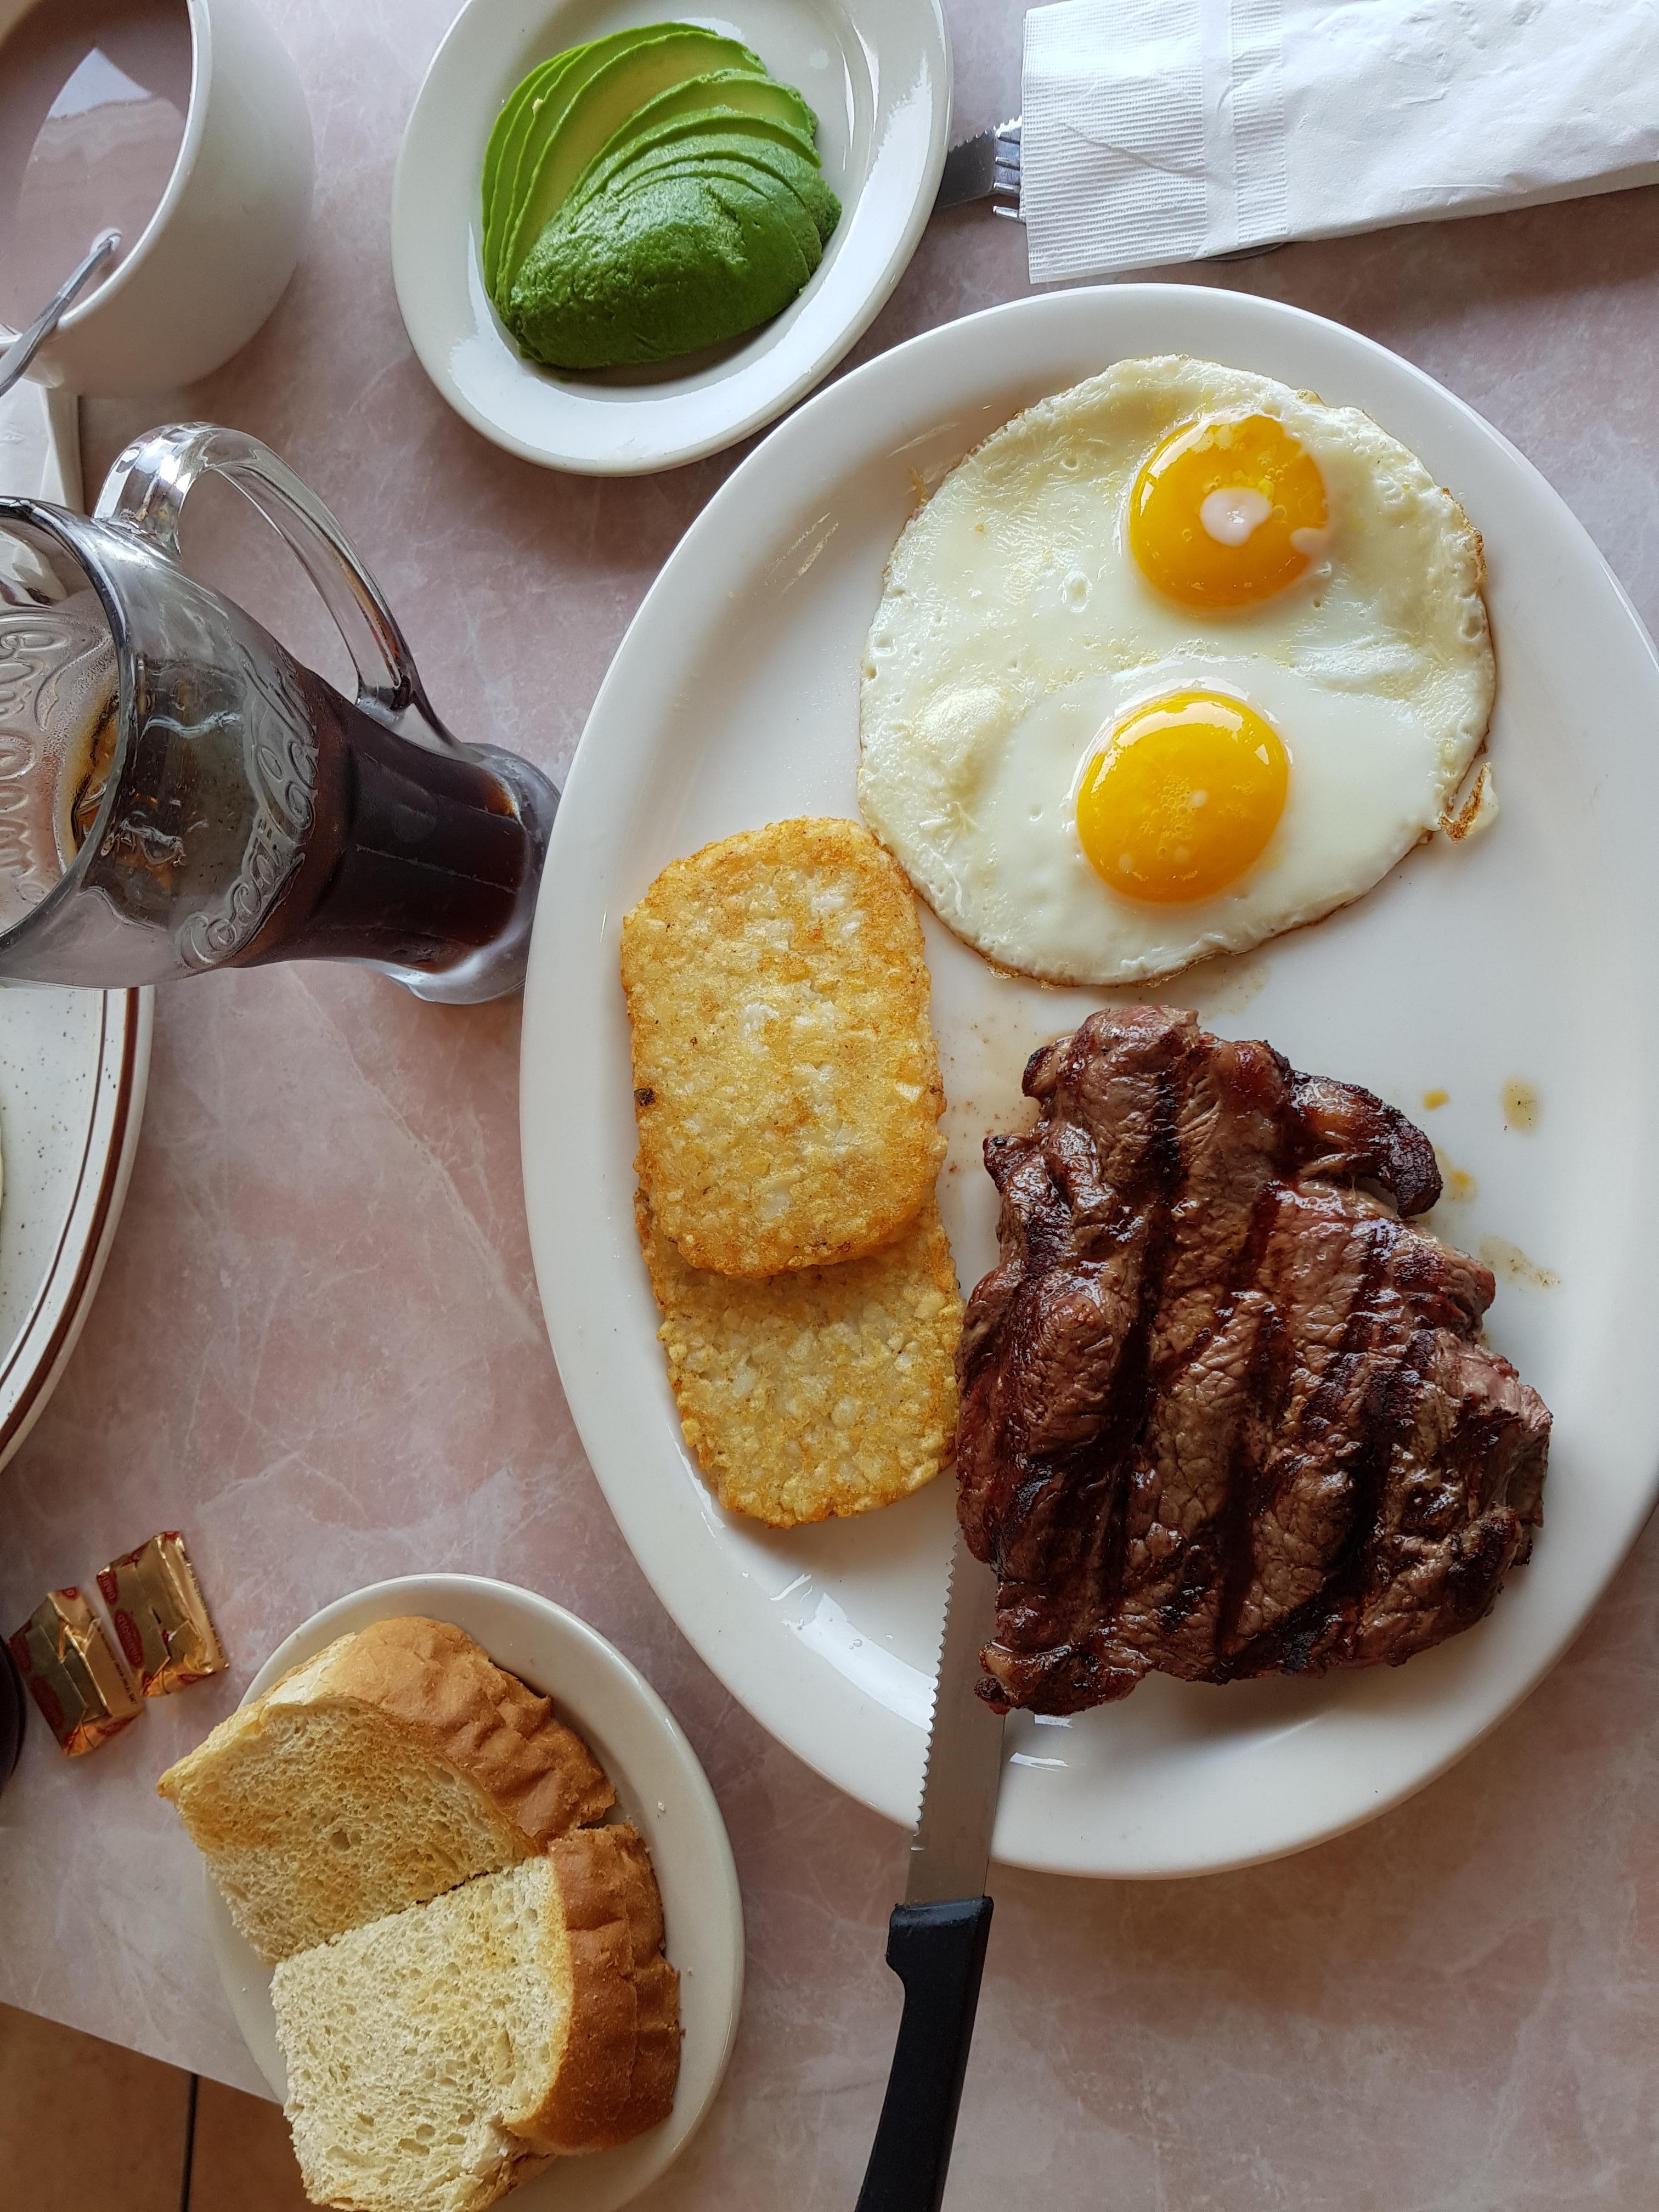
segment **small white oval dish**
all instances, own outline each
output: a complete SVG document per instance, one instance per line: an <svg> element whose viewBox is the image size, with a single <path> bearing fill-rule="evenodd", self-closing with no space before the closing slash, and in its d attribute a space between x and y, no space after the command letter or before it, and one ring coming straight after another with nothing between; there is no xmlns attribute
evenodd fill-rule
<svg viewBox="0 0 1659 2212"><path fill-rule="evenodd" d="M684 2038L681 2069L673 2113L667 2123L618 2149L558 2160L513 2192L514 2212L616 2212L664 2173L702 2122L717 2094L732 2048L741 2003L744 1948L740 1891L724 1824L711 1788L682 1729L649 1684L617 1650L574 1615L534 1593L485 1578L445 1573L386 1580L343 1598L319 1611L278 1646L249 1685L243 1703L260 1694L282 1674L333 1640L381 1619L412 1614L442 1620L464 1629L500 1664L547 1696L587 1742L617 1787L619 1810L647 1840L663 1899L670 1960L679 1970ZM286 2096L285 2074L269 1996L270 1971L238 1933L210 1876L204 1875L210 1937L222 1986L251 2052L278 2100Z"/></svg>
<svg viewBox="0 0 1659 2212"><path fill-rule="evenodd" d="M394 180L392 216L392 275L400 307L415 351L442 396L476 428L504 449L540 465L585 474L635 474L674 467L723 448L770 422L817 383L866 329L902 275L932 210L945 155L952 78L940 0L731 0L730 14L679 13L656 0L467 0L433 60L405 130ZM562 378L523 357L496 317L482 279L480 192L484 149L501 102L535 64L566 48L628 27L683 20L738 39L759 53L774 76L800 90L819 116L819 155L844 211L815 276L789 308L718 356L687 356L690 365Z"/></svg>

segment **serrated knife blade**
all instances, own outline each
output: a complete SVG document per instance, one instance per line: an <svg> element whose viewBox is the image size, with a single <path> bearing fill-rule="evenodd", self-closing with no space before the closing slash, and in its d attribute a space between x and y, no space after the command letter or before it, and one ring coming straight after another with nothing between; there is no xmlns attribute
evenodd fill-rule
<svg viewBox="0 0 1659 2212"><path fill-rule="evenodd" d="M996 1581L991 1571L973 1557L958 1528L948 1581L939 1671L917 1824L912 1839L905 1891L907 1905L983 1894L1001 1773L1003 1722L975 1692L982 1671L980 1653L991 1638L994 1625Z"/></svg>
<svg viewBox="0 0 1659 2212"><path fill-rule="evenodd" d="M981 1650L994 1630L996 1583L991 1571L973 1558L957 1530L947 1587L939 1664L917 1825L913 1836L904 1896L890 1917L886 1960L904 1985L904 2004L884 2104L857 2212L938 2212L947 2176L993 1909L984 1891L1001 1772L1003 1720L976 1696Z"/></svg>

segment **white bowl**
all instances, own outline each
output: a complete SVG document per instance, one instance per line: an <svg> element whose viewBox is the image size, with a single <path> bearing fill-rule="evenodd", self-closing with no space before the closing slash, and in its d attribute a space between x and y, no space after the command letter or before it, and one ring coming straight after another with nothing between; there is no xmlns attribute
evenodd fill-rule
<svg viewBox="0 0 1659 2212"><path fill-rule="evenodd" d="M513 2212L614 2212L655 2180L678 2155L714 2103L730 2056L740 2008L744 1956L741 1899L726 1832L714 1794L684 1735L653 1689L620 1653L575 1616L534 1593L482 1577L441 1573L376 1583L327 1606L284 1640L252 1679L243 1703L333 1639L385 1618L422 1614L463 1628L501 1665L548 1696L589 1745L616 1786L620 1812L637 1827L650 1851L664 1904L669 1957L679 1971L684 2045L675 2104L670 2120L619 2149L560 2160L512 2194ZM253 2057L279 2100L286 2098L286 2077L269 1996L270 1972L237 1931L210 1876L205 1881L210 1940L224 1991Z"/></svg>
<svg viewBox="0 0 1659 2212"><path fill-rule="evenodd" d="M730 13L683 18L655 0L467 0L431 64L405 131L392 191L392 269L399 305L415 350L444 398L488 439L526 459L585 474L633 474L678 465L726 447L772 420L818 382L870 324L903 271L931 211L945 156L952 73L940 0L729 0ZM754 47L776 77L799 88L817 113L823 169L844 212L813 279L787 310L732 346L659 368L562 377L524 359L496 317L483 285L481 260L481 173L489 134L506 96L538 59L618 28L674 18L712 27Z"/></svg>
<svg viewBox="0 0 1659 2212"><path fill-rule="evenodd" d="M110 276L69 313L30 367L34 380L102 396L139 395L171 389L211 373L250 339L271 312L294 272L308 226L313 179L313 141L304 96L294 61L252 0L188 0L194 51L191 95L183 142L166 191L149 223ZM0 0L0 39L29 10L35 0Z"/></svg>

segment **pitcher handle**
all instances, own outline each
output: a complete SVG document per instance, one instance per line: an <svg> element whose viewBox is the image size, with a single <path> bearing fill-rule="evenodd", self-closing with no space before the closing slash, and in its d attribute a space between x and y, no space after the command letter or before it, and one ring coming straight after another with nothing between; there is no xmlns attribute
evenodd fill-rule
<svg viewBox="0 0 1659 2212"><path fill-rule="evenodd" d="M358 706L400 735L438 750L454 750L458 744L431 708L401 629L381 593L326 507L269 447L245 433L206 423L159 428L131 443L113 463L99 496L94 519L132 529L169 558L179 558L179 526L184 502L194 483L208 471L225 477L275 527L301 560L342 635L358 675Z"/></svg>

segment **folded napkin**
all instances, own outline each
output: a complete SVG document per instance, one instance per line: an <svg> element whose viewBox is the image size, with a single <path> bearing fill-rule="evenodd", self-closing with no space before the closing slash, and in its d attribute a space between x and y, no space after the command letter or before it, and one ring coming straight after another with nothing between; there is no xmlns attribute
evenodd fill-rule
<svg viewBox="0 0 1659 2212"><path fill-rule="evenodd" d="M1651 0L1066 0L1028 14L1024 45L1021 202L1033 282L1048 282L1205 258L1279 241L1510 208L1659 179L1659 11Z"/></svg>

